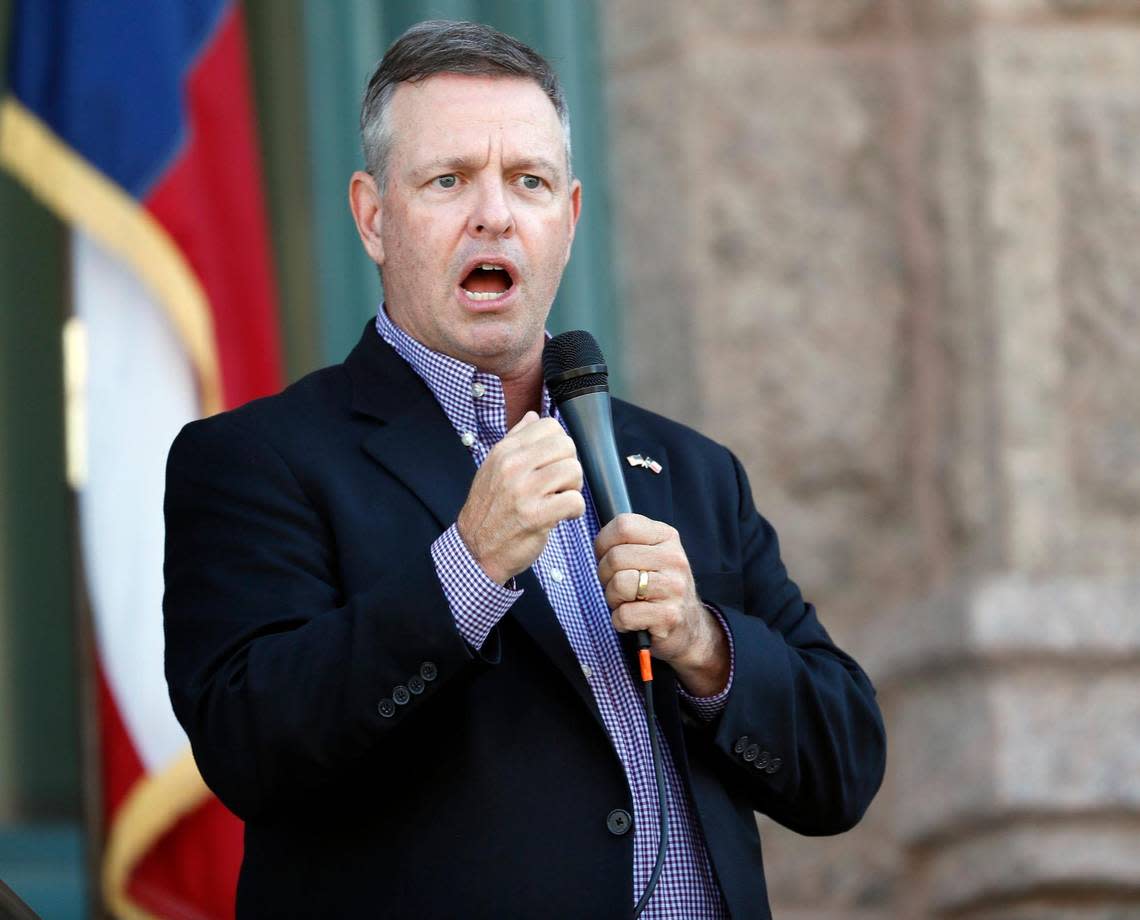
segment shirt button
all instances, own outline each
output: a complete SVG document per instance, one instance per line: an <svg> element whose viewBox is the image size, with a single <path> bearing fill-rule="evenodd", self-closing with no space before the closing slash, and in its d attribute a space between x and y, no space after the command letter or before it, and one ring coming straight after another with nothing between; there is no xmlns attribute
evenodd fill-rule
<svg viewBox="0 0 1140 920"><path fill-rule="evenodd" d="M469 448L475 443L476 437L473 432L468 431L463 433L460 440L463 445Z"/></svg>
<svg viewBox="0 0 1140 920"><path fill-rule="evenodd" d="M411 695L407 687L403 685L397 685L392 692L392 700L398 705L405 705L410 701Z"/></svg>
<svg viewBox="0 0 1140 920"><path fill-rule="evenodd" d="M480 382L476 382L472 385L471 394L474 398L478 398L484 395L486 388L484 384Z"/></svg>
<svg viewBox="0 0 1140 920"><path fill-rule="evenodd" d="M592 668L586 664L582 664L581 669L584 676L588 679L592 677Z"/></svg>
<svg viewBox="0 0 1140 920"><path fill-rule="evenodd" d="M380 715L385 718L391 718L395 715L396 707L393 701L387 697L379 701L377 709Z"/></svg>
<svg viewBox="0 0 1140 920"><path fill-rule="evenodd" d="M549 572L552 579L557 583L561 583L564 579L564 573L560 569L556 568L551 568Z"/></svg>

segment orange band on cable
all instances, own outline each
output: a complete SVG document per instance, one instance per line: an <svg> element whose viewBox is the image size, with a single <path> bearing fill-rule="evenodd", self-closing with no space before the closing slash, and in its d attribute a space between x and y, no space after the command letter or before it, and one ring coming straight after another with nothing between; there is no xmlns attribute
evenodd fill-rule
<svg viewBox="0 0 1140 920"><path fill-rule="evenodd" d="M639 649L639 657L642 682L651 682L653 679L651 659L651 654L649 649Z"/></svg>

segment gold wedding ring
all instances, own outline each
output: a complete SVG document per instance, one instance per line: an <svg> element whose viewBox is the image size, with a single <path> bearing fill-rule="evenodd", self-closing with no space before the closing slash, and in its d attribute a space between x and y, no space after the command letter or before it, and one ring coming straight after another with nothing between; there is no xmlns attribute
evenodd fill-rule
<svg viewBox="0 0 1140 920"><path fill-rule="evenodd" d="M648 594L649 572L645 570L639 570L638 575L638 584L635 598L639 601L647 600Z"/></svg>

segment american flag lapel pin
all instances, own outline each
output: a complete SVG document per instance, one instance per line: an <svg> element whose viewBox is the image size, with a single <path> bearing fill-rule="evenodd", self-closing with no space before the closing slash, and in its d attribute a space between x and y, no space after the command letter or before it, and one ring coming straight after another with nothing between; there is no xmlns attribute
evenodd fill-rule
<svg viewBox="0 0 1140 920"><path fill-rule="evenodd" d="M649 457L644 457L640 454L632 454L625 457L631 467L639 467L650 470L655 474L660 474L663 468L661 464Z"/></svg>

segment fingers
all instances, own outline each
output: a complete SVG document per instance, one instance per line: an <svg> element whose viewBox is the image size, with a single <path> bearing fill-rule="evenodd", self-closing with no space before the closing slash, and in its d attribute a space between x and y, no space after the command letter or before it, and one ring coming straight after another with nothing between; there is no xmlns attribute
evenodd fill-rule
<svg viewBox="0 0 1140 920"><path fill-rule="evenodd" d="M676 530L665 523L651 519L642 515L629 513L619 515L601 529L595 542L596 557L600 560L613 548L624 544L655 545L679 538Z"/></svg>
<svg viewBox="0 0 1140 920"><path fill-rule="evenodd" d="M622 633L636 631L642 629L648 629L656 625L654 613L650 602L633 602L624 604L613 609L611 619L615 630Z"/></svg>
<svg viewBox="0 0 1140 920"><path fill-rule="evenodd" d="M678 538L668 542L653 544L620 544L609 549L601 558L598 565L599 578L603 584L608 584L616 574L625 570L646 570L656 573L689 572L689 563Z"/></svg>
<svg viewBox="0 0 1140 920"><path fill-rule="evenodd" d="M572 441L558 422L553 417L539 418L534 412L529 412L517 425L508 432L503 441L509 440L518 446L527 446L537 444L548 439L553 439L560 443L568 442L573 447ZM532 418L528 423L528 417Z"/></svg>
<svg viewBox="0 0 1140 920"><path fill-rule="evenodd" d="M653 547L623 544L609 551L599 563L598 570L599 578L603 584L608 584L617 575L627 570L635 572L642 570L656 572L662 569L664 564L660 554L654 551Z"/></svg>
<svg viewBox="0 0 1140 920"><path fill-rule="evenodd" d="M525 415L523 420L510 431L491 451L488 460L493 463L502 465L506 475L519 475L570 458L577 458L576 446L556 420L551 418L535 419L527 424Z"/></svg>
<svg viewBox="0 0 1140 920"><path fill-rule="evenodd" d="M545 495L568 491L581 491L583 484L583 471L580 463L575 456L555 461L534 471L535 487L536 491Z"/></svg>
<svg viewBox="0 0 1140 920"><path fill-rule="evenodd" d="M550 514L550 530L560 521L580 518L585 512L585 505L584 498L581 492L576 490L567 490L548 497L548 507Z"/></svg>
<svg viewBox="0 0 1140 920"><path fill-rule="evenodd" d="M583 480L582 466L575 456L553 462L528 474L526 489L534 502L535 514L534 525L549 530L554 528L562 520L580 518L585 512L585 504L582 492Z"/></svg>
<svg viewBox="0 0 1140 920"><path fill-rule="evenodd" d="M542 551L549 533L560 521L580 517L586 512L582 491L582 471L573 442L556 420L528 412L495 447L477 470L466 500L457 517L459 535L473 556L492 579L500 583L528 567Z"/></svg>
<svg viewBox="0 0 1140 920"><path fill-rule="evenodd" d="M693 661L704 662L709 644L703 637L708 634L710 613L701 603L694 584L689 563L678 532L667 524L634 514L622 514L599 532L595 547L599 560L598 573L612 617L613 627L620 632L646 630L652 638L652 656L692 669Z"/></svg>
<svg viewBox="0 0 1140 920"><path fill-rule="evenodd" d="M613 577L603 582L607 604L611 610L623 604L658 601L679 596L683 593L684 585L675 573L667 571L624 569L615 573ZM646 571L648 575L646 589L642 597L637 597L641 571Z"/></svg>
<svg viewBox="0 0 1140 920"><path fill-rule="evenodd" d="M611 619L615 629L619 632L630 632L645 629L655 639L668 637L679 631L684 623L681 608L677 605L664 606L647 601L636 602L626 603L613 610Z"/></svg>

